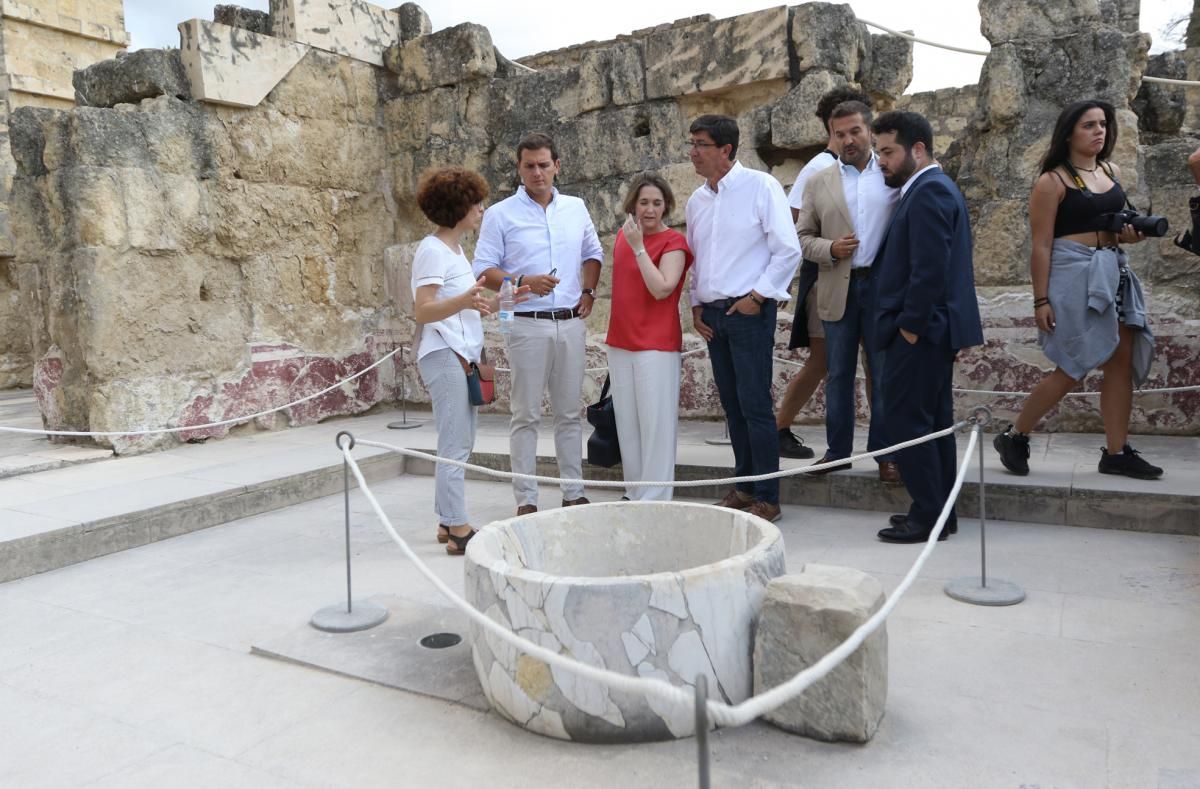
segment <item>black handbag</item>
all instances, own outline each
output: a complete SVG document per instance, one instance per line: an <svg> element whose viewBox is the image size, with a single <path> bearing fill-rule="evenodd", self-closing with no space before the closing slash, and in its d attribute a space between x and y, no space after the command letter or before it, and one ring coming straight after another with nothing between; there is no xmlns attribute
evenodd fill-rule
<svg viewBox="0 0 1200 789"><path fill-rule="evenodd" d="M587 443L587 462L591 465L606 467L613 467L621 462L620 450L616 425L615 412L611 396L609 396L610 378L606 376L599 401L586 407L586 420L595 428Z"/></svg>

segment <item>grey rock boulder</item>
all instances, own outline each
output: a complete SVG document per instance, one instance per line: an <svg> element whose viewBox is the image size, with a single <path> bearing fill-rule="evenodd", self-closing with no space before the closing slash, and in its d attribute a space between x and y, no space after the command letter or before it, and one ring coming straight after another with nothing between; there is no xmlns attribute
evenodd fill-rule
<svg viewBox="0 0 1200 789"><path fill-rule="evenodd" d="M177 49L143 49L121 54L116 58L99 62L74 72L72 80L79 104L96 107L111 107L125 103L137 103L145 99L166 95L182 99L191 99L191 90Z"/></svg>

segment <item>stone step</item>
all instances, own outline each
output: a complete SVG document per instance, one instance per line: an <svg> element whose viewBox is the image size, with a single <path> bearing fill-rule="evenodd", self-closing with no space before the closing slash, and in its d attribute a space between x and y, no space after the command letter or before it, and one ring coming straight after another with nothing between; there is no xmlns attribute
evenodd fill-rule
<svg viewBox="0 0 1200 789"><path fill-rule="evenodd" d="M1062 475L1049 472L1044 478L1011 476L985 465L985 506L987 519L1195 536L1200 536L1200 491L1186 493L1164 480L1147 482L1079 473L1064 482ZM907 510L910 500L903 486L879 483L873 462L870 467L822 475L798 475L781 479L780 503L895 513ZM978 465L973 465L961 492L958 511L962 517L977 518L979 513ZM732 476L729 466L677 464L677 481L717 479ZM470 460L477 465L499 470L511 470L507 453L475 453ZM705 485L683 489L688 497L720 499L729 486ZM622 480L620 467L606 468L584 465L586 479ZM433 475L434 462L416 458L406 458L406 473ZM554 457L538 456L537 474L557 476L557 466ZM479 472L469 472L471 479L495 479ZM1098 477L1098 484L1085 484L1088 476Z"/></svg>

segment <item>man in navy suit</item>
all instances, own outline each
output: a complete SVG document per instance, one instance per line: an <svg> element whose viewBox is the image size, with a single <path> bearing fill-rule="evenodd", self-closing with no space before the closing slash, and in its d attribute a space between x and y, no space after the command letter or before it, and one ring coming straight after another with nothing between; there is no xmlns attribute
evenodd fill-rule
<svg viewBox="0 0 1200 789"><path fill-rule="evenodd" d="M983 337L973 278L972 245L966 204L955 183L942 172L933 155L933 132L927 120L917 113L896 111L883 114L872 123L879 164L887 186L901 189L901 198L874 263L878 282L874 336L879 348L885 349L883 376L889 437L900 443L946 428L953 423L952 369L959 349L982 344ZM954 434L899 451L897 458L912 504L907 514L892 516L888 527L877 533L881 541L905 543L926 541L953 486L957 468ZM953 510L940 539L957 530Z"/></svg>

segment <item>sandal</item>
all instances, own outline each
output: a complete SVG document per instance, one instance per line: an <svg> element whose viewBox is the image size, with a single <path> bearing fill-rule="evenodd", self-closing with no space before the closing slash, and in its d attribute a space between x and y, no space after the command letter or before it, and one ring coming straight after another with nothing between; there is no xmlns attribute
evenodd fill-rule
<svg viewBox="0 0 1200 789"><path fill-rule="evenodd" d="M448 527L439 524L437 528L437 542L440 544L446 544L449 538L449 532Z"/></svg>
<svg viewBox="0 0 1200 789"><path fill-rule="evenodd" d="M467 534L462 536L457 536L451 533L447 532L447 537L446 552L450 555L456 556L465 554L467 544L479 531L474 529Z"/></svg>

